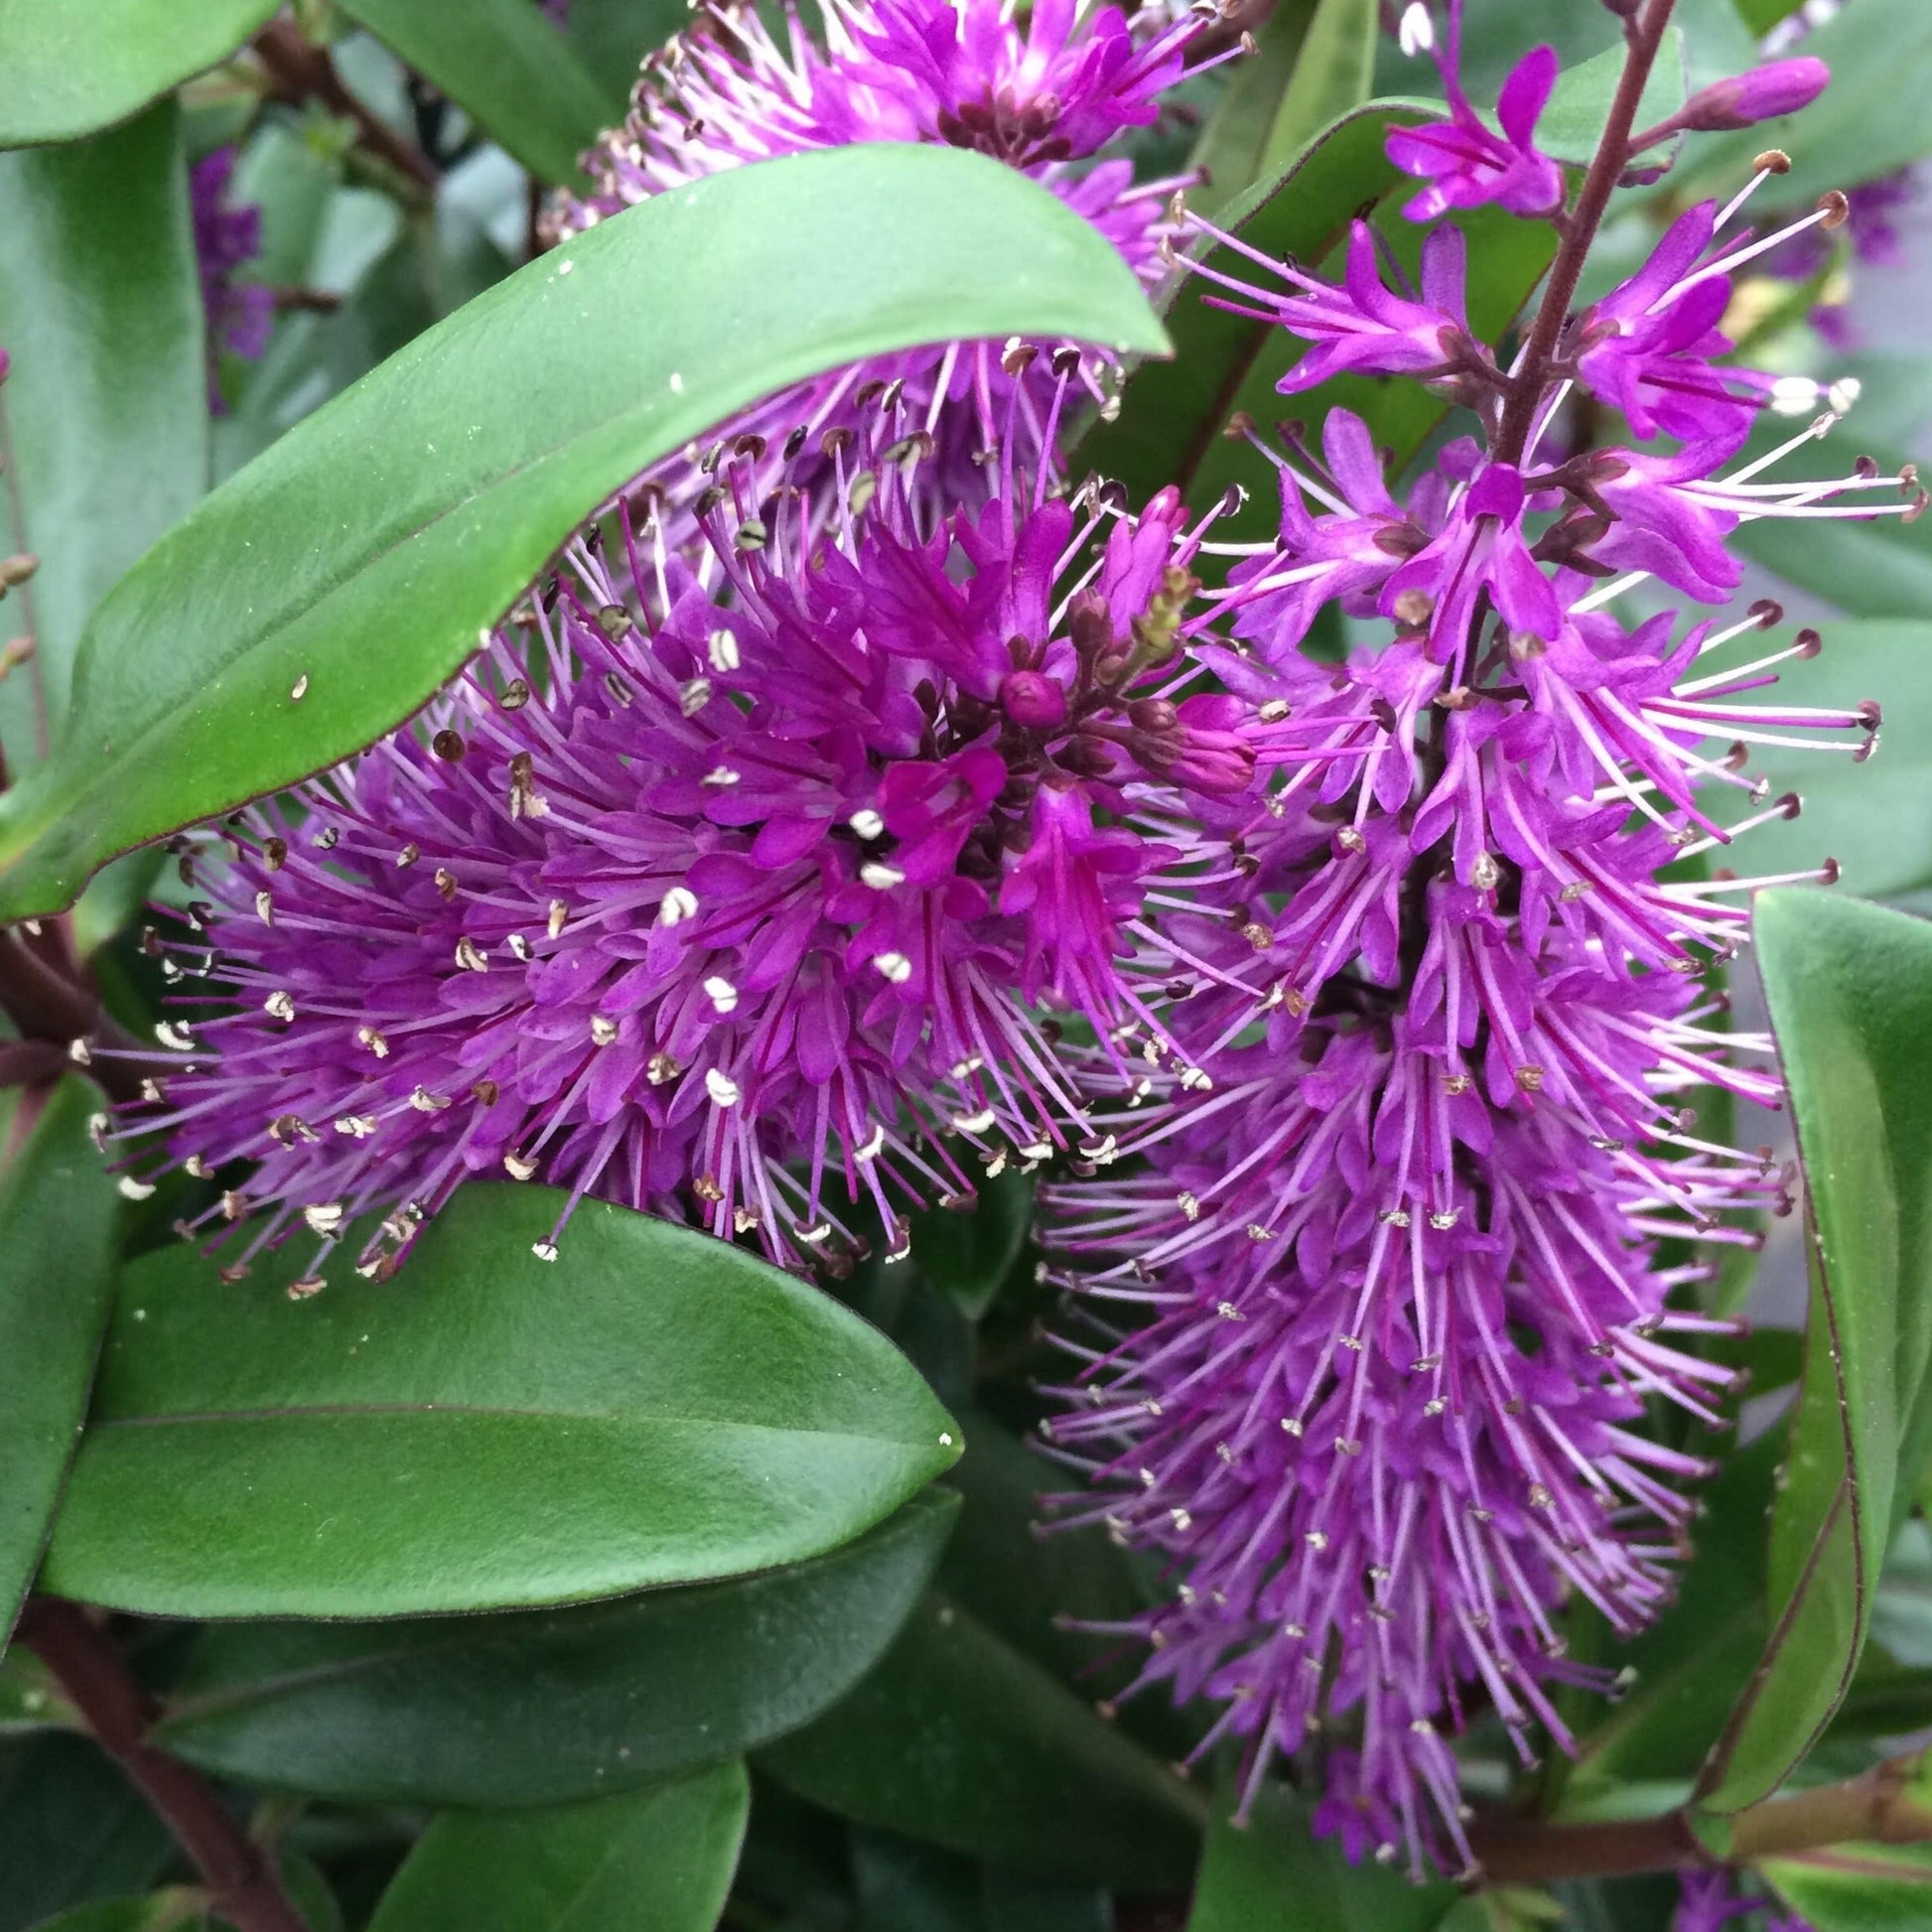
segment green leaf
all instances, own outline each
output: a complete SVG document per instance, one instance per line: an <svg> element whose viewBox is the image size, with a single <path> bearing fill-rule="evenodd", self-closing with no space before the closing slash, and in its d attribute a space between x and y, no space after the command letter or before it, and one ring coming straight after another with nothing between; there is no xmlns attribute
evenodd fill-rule
<svg viewBox="0 0 1932 1932"><path fill-rule="evenodd" d="M1932 1050L1932 924L1832 895L1783 890L1759 896L1754 927L1770 1016L1784 1068L1809 1193L1814 1282L1805 1373L1784 1481L1773 1511L1768 1591L1775 1619L1761 1663L1701 1778L1700 1797L1711 1810L1729 1813L1768 1795L1808 1750L1848 1688L1867 1631L1870 1601L1898 1512L1907 1507L1932 1435L1925 1369L1932 1356L1932 1245L1926 1224L1932 1145L1927 1056Z"/></svg>
<svg viewBox="0 0 1932 1932"><path fill-rule="evenodd" d="M1263 1787L1247 1825L1234 1824L1227 1807L1218 1808L1206 1846L1186 1932L1427 1932L1441 1923L1462 1894L1448 1883L1415 1884L1401 1871L1369 1862L1352 1866L1334 1841L1313 1838L1306 1804L1280 1786Z"/></svg>
<svg viewBox="0 0 1932 1932"><path fill-rule="evenodd" d="M976 1206L963 1213L937 1208L913 1216L913 1256L928 1280L952 1298L966 1314L976 1320L987 1312L1026 1246L1034 1215L1034 1188L1029 1177L1011 1172L980 1185Z"/></svg>
<svg viewBox="0 0 1932 1932"><path fill-rule="evenodd" d="M1924 669L1932 654L1932 623L1919 621L1834 621L1827 625L1820 655L1779 665L1775 704L1846 709L1870 698L1884 701L1884 728L1876 756L1860 764L1847 757L1754 747L1753 771L1768 779L1773 795L1796 790L1804 801L1801 817L1773 820L1752 832L1729 862L1752 875L1807 870L1827 854L1839 863L1842 890L1872 898L1932 883L1932 818L1922 807L1932 785L1932 683ZM1778 649L1778 640L1765 638L1763 650ZM1932 599L1932 564L1928 564L1928 597Z"/></svg>
<svg viewBox="0 0 1932 1932"><path fill-rule="evenodd" d="M831 1299L725 1243L602 1202L578 1206L556 1264L533 1258L568 1198L559 1189L472 1181L428 1228L399 1286L359 1279L346 1242L327 1270L328 1290L304 1302L222 1285L210 1261L184 1245L143 1258L124 1277L94 1404L46 1563L46 1587L89 1602L175 1616L388 1616L559 1602L755 1571L819 1555L877 1523L957 1457L956 1428L891 1344Z"/></svg>
<svg viewBox="0 0 1932 1932"><path fill-rule="evenodd" d="M685 0L571 0L565 32L567 41L617 104L626 102L644 57L686 26L690 12Z"/></svg>
<svg viewBox="0 0 1932 1932"><path fill-rule="evenodd" d="M1784 1901L1814 1932L1921 1932L1932 1919L1932 1845L1846 1845L1764 1862L1760 1868Z"/></svg>
<svg viewBox="0 0 1932 1932"><path fill-rule="evenodd" d="M850 1863L859 1912L859 1932L988 1932L978 1872L971 1861L935 1847L882 1832L855 1829L851 1833Z"/></svg>
<svg viewBox="0 0 1932 1932"><path fill-rule="evenodd" d="M820 1715L875 1664L924 1591L957 1512L956 1499L932 1491L857 1542L802 1565L733 1582L667 1588L572 1610L375 1623L246 1623L205 1631L155 1732L166 1749L226 1779L349 1802L504 1807L578 1800L739 1755Z"/></svg>
<svg viewBox="0 0 1932 1932"><path fill-rule="evenodd" d="M1113 1932L1116 1921L1108 1893L1070 1881L1012 1872L1000 1867L985 1867L983 1874L983 1898L987 1932Z"/></svg>
<svg viewBox="0 0 1932 1932"><path fill-rule="evenodd" d="M1561 71L1536 129L1536 147L1554 159L1578 165L1586 165L1595 156L1625 65L1625 49L1619 44ZM1638 131L1667 119L1682 105L1686 95L1684 36L1682 28L1672 27L1645 83L1633 125Z"/></svg>
<svg viewBox="0 0 1932 1932"><path fill-rule="evenodd" d="M186 1928L207 1926L204 1895L192 1888L183 1886L135 1897L96 1900L65 1910L39 1923L33 1932L186 1932Z"/></svg>
<svg viewBox="0 0 1932 1932"><path fill-rule="evenodd" d="M1101 342L1121 352L1161 352L1166 342L1131 273L1106 238L1040 187L985 157L941 147L874 143L732 170L629 209L509 276L304 421L210 496L124 579L90 624L76 668L73 718L57 759L0 800L0 920L58 909L105 858L331 764L393 726L439 688L590 509L652 463L760 395L839 362L934 340L1028 335Z"/></svg>
<svg viewBox="0 0 1932 1932"><path fill-rule="evenodd" d="M117 1194L87 1134L95 1091L76 1074L61 1081L26 1143L0 1174L0 1640L7 1634L36 1572L74 1449L113 1296Z"/></svg>
<svg viewBox="0 0 1932 1932"><path fill-rule="evenodd" d="M1293 73L1318 0L1278 0L1255 35L1255 48L1235 65L1189 158L1189 171L1201 177L1201 184L1188 194L1189 207L1209 218L1240 198L1262 170L1262 155Z"/></svg>
<svg viewBox="0 0 1932 1932"><path fill-rule="evenodd" d="M223 61L275 13L277 0L10 0L0 8L0 148L66 141L124 120L183 80Z"/></svg>
<svg viewBox="0 0 1932 1932"><path fill-rule="evenodd" d="M1923 619L1932 602L1932 516L1907 523L1892 514L1865 520L1821 519L1796 522L1770 516L1741 524L1729 541L1745 556L1784 581L1860 618ZM1779 419L1758 431L1740 455L1740 464L1788 439L1793 427L1788 419ZM1870 456L1881 474L1895 475L1905 461L1895 450L1870 442L1860 428L1858 450ZM1846 465L1814 454L1811 467L1817 474L1843 474ZM1801 459L1794 457L1778 474L1792 475Z"/></svg>
<svg viewBox="0 0 1932 1932"><path fill-rule="evenodd" d="M1098 426L1080 445L1080 460L1123 482L1137 499L1172 482L1201 502L1237 483L1251 493L1245 510L1217 526L1217 535L1267 537L1277 519L1278 482L1272 464L1225 428L1239 411L1265 428L1286 415L1316 428L1329 408L1345 405L1363 416L1377 443L1393 450L1399 466L1421 447L1447 406L1421 384L1343 376L1307 393L1284 398L1276 386L1306 346L1288 331L1210 306L1204 278L1183 277L1168 319L1177 347L1173 360L1140 367L1128 385L1118 420ZM1407 180L1385 158L1387 130L1437 116L1441 103L1384 98L1369 102L1329 126L1279 173L1266 176L1217 219L1270 258L1337 266L1330 258L1352 222ZM1550 229L1486 207L1466 211L1458 219L1468 245L1469 322L1478 340L1494 340L1505 330L1546 270L1555 246ZM1388 239L1405 268L1413 272L1424 232L1414 223L1388 223ZM1254 264L1224 246L1207 252L1209 265L1245 281L1261 274Z"/></svg>
<svg viewBox="0 0 1932 1932"><path fill-rule="evenodd" d="M1002 1863L1135 1889L1174 1884L1192 1867L1202 1810L1190 1789L1096 1716L1090 1707L949 1600L935 1594L919 1609L882 1664L829 1715L760 1754L760 1765L796 1793L849 1818Z"/></svg>
<svg viewBox="0 0 1932 1932"><path fill-rule="evenodd" d="M1374 56L1380 25L1377 0L1318 0L1297 53L1291 76L1265 135L1254 174L1267 174L1287 165L1331 122L1356 109L1370 94Z"/></svg>
<svg viewBox="0 0 1932 1932"><path fill-rule="evenodd" d="M1772 146L1788 151L1794 166L1775 187L1778 207L1804 209L1823 193L1879 178L1932 152L1932 122L1920 105L1932 83L1932 12L1918 0L1860 0L1807 34L1801 52L1827 62L1833 82L1814 103L1797 114L1769 120L1735 133L1702 138L1691 151L1685 176L1672 182L1673 200L1687 204L1708 195L1731 195L1749 177L1751 158Z"/></svg>
<svg viewBox="0 0 1932 1932"><path fill-rule="evenodd" d="M176 1850L167 1830L120 1771L88 1737L53 1733L26 1741L0 1757L0 1932L21 1932L70 1905L146 1890L172 1863Z"/></svg>
<svg viewBox="0 0 1932 1932"><path fill-rule="evenodd" d="M340 0L340 7L459 105L487 133L541 179L554 185L583 185L577 158L613 120L621 119L621 105L585 67L567 42L529 0L467 0L458 8L443 0Z"/></svg>
<svg viewBox="0 0 1932 1932"><path fill-rule="evenodd" d="M728 1763L678 1781L584 1804L515 1814L446 1815L433 1822L394 1878L371 1923L370 1932L709 1932L723 1910L745 1833L751 1789L742 1763Z"/></svg>
<svg viewBox="0 0 1932 1932"><path fill-rule="evenodd" d="M208 478L208 435L203 315L177 107L168 101L123 128L69 146L0 156L0 338L12 358L12 373L0 395L4 426L16 544L43 560L33 583L9 598L0 628L36 637L36 659L0 682L0 733L16 774L33 762L39 734L34 693L42 687L55 738L66 714L75 650L90 615L127 567L198 502ZM21 10L0 7L0 41Z"/></svg>

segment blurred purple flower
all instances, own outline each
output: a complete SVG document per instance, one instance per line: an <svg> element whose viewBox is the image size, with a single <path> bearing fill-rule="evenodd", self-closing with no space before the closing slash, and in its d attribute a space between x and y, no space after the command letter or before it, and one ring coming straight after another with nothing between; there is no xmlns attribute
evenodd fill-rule
<svg viewBox="0 0 1932 1932"><path fill-rule="evenodd" d="M214 150L194 166L191 175L191 206L195 242L207 323L210 407L217 415L226 409L218 383L218 356L223 350L247 359L257 359L267 347L274 317L274 292L263 285L235 280L237 271L260 255L262 210L257 205L230 206L227 200L236 151L229 146Z"/></svg>
<svg viewBox="0 0 1932 1932"><path fill-rule="evenodd" d="M699 513L709 554L694 566L625 519L621 559L580 540L517 633L506 628L425 719L278 806L252 812L205 849L186 974L207 978L212 1015L197 1023L163 1100L127 1124L198 1174L258 1163L194 1232L252 1215L236 1267L306 1224L325 1252L361 1216L386 1216L359 1258L384 1274L465 1175L507 1171L756 1238L790 1266L850 1253L849 1202L871 1198L900 1253L909 1201L970 1202L977 1169L1037 1161L1088 1132L1038 1008L1100 1031L1148 1023L1137 932L1149 897L1189 891L1191 789L1239 796L1284 739L1243 702L1186 696L1194 671L1177 638L1193 545L1172 491L1131 520L1095 503L1002 496L927 538L915 527L904 464L862 444L835 456L844 503L837 529L806 543L788 496L755 514L756 452L727 467Z"/></svg>

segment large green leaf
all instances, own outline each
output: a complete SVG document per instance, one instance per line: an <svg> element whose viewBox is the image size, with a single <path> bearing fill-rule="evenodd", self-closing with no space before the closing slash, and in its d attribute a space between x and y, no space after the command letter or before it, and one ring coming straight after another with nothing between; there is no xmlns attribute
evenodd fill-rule
<svg viewBox="0 0 1932 1932"><path fill-rule="evenodd" d="M40 685L56 735L67 708L74 654L87 619L125 569L194 506L207 483L208 438L203 316L177 108L169 101L124 127L72 145L0 156L0 338L13 361L3 393L11 480L0 479L23 512L15 543L41 557L41 571L0 613L0 631L35 635L37 661L0 681L0 735L16 773L34 761L38 736L34 691ZM0 45L20 10L0 6ZM6 59L0 50L0 88L6 84Z"/></svg>
<svg viewBox="0 0 1932 1932"><path fill-rule="evenodd" d="M1838 620L1826 624L1820 655L1780 666L1774 705L1847 708L1868 699L1882 701L1885 723L1876 756L1860 764L1849 756L1753 747L1752 771L1767 778L1774 795L1795 789L1804 801L1801 817L1771 820L1741 840L1725 861L1745 875L1775 874L1815 867L1823 855L1837 859L1845 892L1876 897L1932 883L1932 814L1924 806L1932 790L1932 680L1925 673L1932 656L1932 622ZM1739 662L1761 653L1741 640L1725 654ZM1763 639L1763 650L1777 648L1777 639ZM1928 596L1932 598L1932 568L1928 565Z"/></svg>
<svg viewBox="0 0 1932 1932"><path fill-rule="evenodd" d="M1800 112L1733 133L1701 139L1691 150L1686 176L1673 184L1674 194L1685 202L1709 195L1729 196L1748 178L1752 158L1769 146L1787 150L1794 164L1789 176L1775 185L1779 206L1803 208L1828 190L1843 189L1891 173L1932 151L1932 122L1921 109L1927 88L1932 86L1932 11L1919 0L1858 0L1807 35L1802 52L1827 62L1833 80L1821 98Z"/></svg>
<svg viewBox="0 0 1932 1932"><path fill-rule="evenodd" d="M52 763L0 800L0 919L57 909L104 858L322 767L367 743L430 697L590 510L649 464L760 395L826 366L925 341L1020 334L1098 341L1121 352L1160 352L1166 341L1129 269L1100 233L1026 177L977 155L941 147L872 144L736 169L626 210L488 290L303 422L213 493L131 572L96 615L80 651L69 732Z"/></svg>
<svg viewBox="0 0 1932 1932"><path fill-rule="evenodd" d="M0 1755L0 1932L22 1932L70 1906L145 1890L168 1868L177 1851L166 1828L116 1766L90 1739L67 1733L32 1738Z"/></svg>
<svg viewBox="0 0 1932 1932"><path fill-rule="evenodd" d="M1292 73L1266 130L1253 174L1265 174L1288 164L1330 123L1355 110L1370 93L1374 55L1380 25L1377 0L1318 0L1295 58Z"/></svg>
<svg viewBox="0 0 1932 1932"><path fill-rule="evenodd" d="M1285 415L1314 426L1332 406L1353 408L1400 463L1415 453L1445 411L1443 402L1416 382L1341 376L1308 393L1283 397L1276 386L1306 345L1286 330L1214 307L1206 298L1217 290L1202 277L1184 277L1173 292L1168 320L1178 349L1173 360L1142 366L1129 383L1118 420L1098 426L1080 445L1080 461L1124 482L1136 497L1173 482L1200 503L1238 483L1251 494L1241 514L1217 526L1217 534L1264 538L1276 525L1278 485L1273 466L1244 440L1224 433L1237 413L1245 413L1265 431ZM1330 124L1283 168L1267 173L1216 219L1272 259L1321 264L1338 247L1354 219L1369 212L1405 181L1383 152L1387 132L1440 114L1439 102L1379 98ZM1458 217L1469 249L1469 324L1479 340L1501 336L1545 271L1555 247L1550 229L1479 207ZM1266 279L1261 270L1227 246L1215 246L1204 257L1211 267L1244 280ZM1412 273L1424 231L1398 220L1388 223L1388 240Z"/></svg>
<svg viewBox="0 0 1932 1932"><path fill-rule="evenodd" d="M1351 1864L1333 1840L1318 1841L1311 1835L1307 1804L1277 1785L1263 1787L1248 1823L1237 1825L1223 1809L1208 1837L1186 1932L1431 1932L1456 1904L1460 1890L1447 1883L1413 1884L1403 1872L1371 1863Z"/></svg>
<svg viewBox="0 0 1932 1932"><path fill-rule="evenodd" d="M276 11L277 0L0 0L0 147L69 140L123 120L188 77L223 61Z"/></svg>
<svg viewBox="0 0 1932 1932"><path fill-rule="evenodd" d="M1784 1901L1814 1932L1921 1932L1932 1919L1932 1846L1846 1844L1794 1857L1766 1861L1761 1868Z"/></svg>
<svg viewBox="0 0 1932 1932"><path fill-rule="evenodd" d="M1868 1627L1870 1600L1895 1521L1908 1502L1932 1433L1925 1372L1932 1349L1932 925L1846 897L1787 889L1760 897L1754 921L1761 969L1806 1172L1812 1234L1813 1292L1804 1380L1785 1476L1773 1511L1768 1584L1774 1621L1764 1655L1701 1778L1700 1798L1712 1810L1732 1812L1769 1794L1805 1753L1849 1687Z"/></svg>
<svg viewBox="0 0 1932 1932"><path fill-rule="evenodd" d="M238 1623L205 1632L155 1733L170 1751L231 1780L348 1801L508 1807L583 1799L742 1754L812 1719L842 1696L878 1660L925 1589L957 1510L956 1500L937 1491L916 1498L859 1542L802 1565L731 1582L654 1590L610 1602L557 1611L371 1623Z"/></svg>
<svg viewBox="0 0 1932 1932"><path fill-rule="evenodd" d="M0 1175L0 1645L10 1632L20 1603L37 1569L74 1449L113 1294L116 1191L87 1136L95 1092L76 1075L59 1085L28 1140Z"/></svg>
<svg viewBox="0 0 1932 1932"><path fill-rule="evenodd" d="M1098 1717L1091 1708L945 1596L934 1595L915 1614L883 1663L829 1715L760 1754L760 1764L797 1793L848 1817L1001 1863L1134 1888L1178 1883L1191 1867L1204 1809L1187 1786Z"/></svg>
<svg viewBox="0 0 1932 1932"><path fill-rule="evenodd" d="M581 1804L518 1814L447 1815L433 1822L392 1881L371 1923L370 1932L709 1932L718 1922L735 1870L749 1813L750 1786L742 1763L728 1763L669 1784Z"/></svg>
<svg viewBox="0 0 1932 1932"><path fill-rule="evenodd" d="M533 1258L567 1198L554 1188L472 1182L430 1227L397 1285L359 1279L348 1242L333 1260L325 1292L305 1301L221 1284L211 1263L185 1245L144 1258L125 1274L91 1414L46 1563L46 1587L86 1601L175 1616L383 1616L558 1602L748 1572L817 1556L877 1523L958 1455L956 1428L891 1344L835 1302L729 1245L603 1202L579 1205L554 1265Z"/></svg>
<svg viewBox="0 0 1932 1932"><path fill-rule="evenodd" d="M339 0L343 9L469 113L483 129L535 174L551 184L582 184L576 161L603 128L621 117L621 94L613 97L529 0L467 0L459 7L442 0Z"/></svg>

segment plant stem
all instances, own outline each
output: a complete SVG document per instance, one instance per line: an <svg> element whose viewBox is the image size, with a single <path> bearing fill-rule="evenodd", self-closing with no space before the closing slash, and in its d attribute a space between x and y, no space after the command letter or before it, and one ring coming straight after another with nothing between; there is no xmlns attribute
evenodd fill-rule
<svg viewBox="0 0 1932 1932"><path fill-rule="evenodd" d="M1491 454L1495 463L1518 465L1522 460L1548 380L1549 371L1588 254L1616 184L1628 160L1635 117L1676 0L1649 0L1629 28L1625 63L1600 143L1564 229L1563 240L1518 368Z"/></svg>
<svg viewBox="0 0 1932 1932"><path fill-rule="evenodd" d="M271 81L271 97L297 107L306 99L315 98L332 112L354 122L360 144L420 189L435 191L440 173L430 158L384 123L345 85L327 50L311 44L293 21L275 20L258 34L252 45Z"/></svg>
<svg viewBox="0 0 1932 1932"><path fill-rule="evenodd" d="M1921 1759L1915 1754L1886 1762L1856 1778L1751 1806L1731 1819L1726 1859L1721 1860L1698 1838L1684 1809L1647 1819L1574 1825L1499 1818L1480 1822L1471 1831L1471 1842L1486 1881L1497 1883L1540 1883L1555 1879L1612 1876L1727 1862L1740 1863L1858 1841L1900 1844L1932 1841L1932 1812L1914 1798L1912 1784Z"/></svg>
<svg viewBox="0 0 1932 1932"><path fill-rule="evenodd" d="M119 1764L175 1836L209 1887L212 1906L241 1932L311 1932L288 1897L272 1861L246 1834L201 1774L148 1742L146 1733L154 1715L153 1704L114 1643L81 1606L57 1597L31 1597L19 1623L19 1639L39 1656L96 1740Z"/></svg>
<svg viewBox="0 0 1932 1932"><path fill-rule="evenodd" d="M170 1064L150 1057L138 1041L105 1013L94 990L83 983L69 957L65 970L36 949L24 928L0 928L0 1008L14 1024L24 1040L50 1043L65 1050L76 1039L113 1049L111 1055L96 1054L78 1062L110 1098L124 1103L140 1099L143 1079L164 1077Z"/></svg>

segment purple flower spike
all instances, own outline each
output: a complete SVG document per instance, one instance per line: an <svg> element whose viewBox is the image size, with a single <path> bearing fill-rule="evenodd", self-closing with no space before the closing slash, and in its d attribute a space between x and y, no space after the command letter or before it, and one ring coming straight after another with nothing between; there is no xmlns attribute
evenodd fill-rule
<svg viewBox="0 0 1932 1932"><path fill-rule="evenodd" d="M909 1201L970 1202L975 1176L1088 1138L1084 1106L1054 1061L1041 1006L1098 1031L1153 1029L1136 954L1148 896L1185 896L1201 862L1188 826L1204 796L1229 809L1289 742L1247 703L1189 696L1196 671L1179 636L1195 544L1170 491L1132 520L1097 502L1003 496L927 538L916 524L907 459L833 437L842 515L808 540L792 493L754 498L758 451L727 465L698 514L709 555L694 565L621 513L622 545L576 542L559 577L422 720L278 807L239 818L194 862L202 893L175 975L208 980L212 1013L163 1036L182 1056L162 1101L127 1124L199 1175L257 1164L192 1231L216 1236L251 1215L230 1274L305 1224L325 1252L358 1218L383 1216L359 1263L384 1276L465 1175L507 1173L694 1220L795 1267L851 1255L846 1203L871 1198L901 1253Z"/></svg>
<svg viewBox="0 0 1932 1932"><path fill-rule="evenodd" d="M1560 207L1565 194L1562 167L1534 147L1534 131L1561 70L1554 50L1544 45L1527 54L1506 78L1496 104L1500 136L1481 119L1468 100L1458 76L1462 0L1450 0L1448 48L1437 55L1450 107L1450 119L1390 131L1385 148L1393 165L1431 184L1403 207L1410 220L1431 220L1450 209L1496 204L1520 215L1545 215Z"/></svg>
<svg viewBox="0 0 1932 1932"><path fill-rule="evenodd" d="M1681 1879L1680 1902L1672 1924L1672 1932L1815 1932L1809 1921L1779 1907L1764 1895L1752 1889L1739 1874L1725 1867L1684 1872Z"/></svg>
<svg viewBox="0 0 1932 1932"><path fill-rule="evenodd" d="M552 208L544 232L554 242L631 205L695 179L768 158L871 141L919 142L973 148L1029 175L1102 232L1150 290L1169 272L1175 195L1192 177L1136 183L1130 162L1109 152L1119 136L1157 120L1164 97L1183 76L1189 52L1218 16L1212 3L1172 19L1046 0L1021 22L998 0L825 0L822 44L788 4L776 38L752 6L721 0L705 8L695 28L647 59L628 118L585 157L595 192ZM934 442L938 460L921 469L921 515L930 527L948 506L985 500L998 481L994 460L1009 443L1022 470L1055 469L1059 460L1053 411L1063 392L1058 364L1071 356L1085 402L1108 408L1114 362L1102 349L1015 340L1007 344L953 344L887 357L797 387L751 412L739 426L778 444L790 424L854 428L871 384L902 384L910 419ZM678 505L702 489L704 478L674 466L657 476ZM830 470L794 462L790 478L806 487L823 486Z"/></svg>
<svg viewBox="0 0 1932 1932"><path fill-rule="evenodd" d="M265 352L274 319L274 292L261 285L235 281L235 272L260 255L262 209L257 206L229 207L227 199L236 150L229 146L213 151L194 166L191 176L191 209L207 324L210 406L217 415L225 408L216 377L216 361L221 350L252 360Z"/></svg>
<svg viewBox="0 0 1932 1932"><path fill-rule="evenodd" d="M1741 129L1801 110L1822 93L1832 78L1828 65L1814 57L1798 57L1764 65L1743 74L1715 82L1690 96L1672 124L1698 132Z"/></svg>

